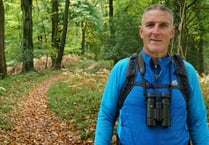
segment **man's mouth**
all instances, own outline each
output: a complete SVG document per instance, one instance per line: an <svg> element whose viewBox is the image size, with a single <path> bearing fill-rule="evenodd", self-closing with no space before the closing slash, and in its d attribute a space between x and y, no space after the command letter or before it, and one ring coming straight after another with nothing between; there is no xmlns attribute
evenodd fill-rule
<svg viewBox="0 0 209 145"><path fill-rule="evenodd" d="M150 42L153 43L157 43L161 42L161 40L155 39L150 39Z"/></svg>

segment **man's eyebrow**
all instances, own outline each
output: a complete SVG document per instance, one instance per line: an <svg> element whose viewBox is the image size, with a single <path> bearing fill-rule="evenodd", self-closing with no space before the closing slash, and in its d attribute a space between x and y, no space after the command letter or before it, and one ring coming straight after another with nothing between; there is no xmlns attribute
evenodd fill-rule
<svg viewBox="0 0 209 145"><path fill-rule="evenodd" d="M150 21L144 23L145 25L150 24L154 24L156 22Z"/></svg>
<svg viewBox="0 0 209 145"><path fill-rule="evenodd" d="M145 25L148 24L154 24L156 23L169 25L171 24L168 22L159 22L149 21L144 23Z"/></svg>
<svg viewBox="0 0 209 145"><path fill-rule="evenodd" d="M170 23L168 22L163 22L159 24L163 24L170 25Z"/></svg>

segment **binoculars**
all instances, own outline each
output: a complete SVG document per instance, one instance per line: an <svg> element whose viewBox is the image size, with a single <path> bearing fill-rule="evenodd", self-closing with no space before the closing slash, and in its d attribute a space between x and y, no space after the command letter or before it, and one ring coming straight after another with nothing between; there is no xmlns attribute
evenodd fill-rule
<svg viewBox="0 0 209 145"><path fill-rule="evenodd" d="M171 125L170 110L170 99L171 101L170 93L162 93L158 94L154 93L147 93L146 98L146 125L149 127L154 127L158 125L162 126L163 127L169 127Z"/></svg>

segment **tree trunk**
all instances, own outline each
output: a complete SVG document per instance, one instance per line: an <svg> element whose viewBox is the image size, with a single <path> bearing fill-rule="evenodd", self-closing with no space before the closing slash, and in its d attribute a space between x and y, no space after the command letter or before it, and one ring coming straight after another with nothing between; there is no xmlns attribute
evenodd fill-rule
<svg viewBox="0 0 209 145"><path fill-rule="evenodd" d="M204 47L203 42L204 42L202 38L200 38L199 43L199 64L198 62L199 66L198 72L201 76L204 71L204 53L203 55L204 51Z"/></svg>
<svg viewBox="0 0 209 145"><path fill-rule="evenodd" d="M114 34L113 20L113 10L114 12L113 4L113 0L109 0L109 19L110 31L110 35L113 36Z"/></svg>
<svg viewBox="0 0 209 145"><path fill-rule="evenodd" d="M55 69L61 69L61 64L64 51L65 44L66 40L67 29L68 23L68 18L69 8L70 0L65 0L65 7L64 14L63 25L63 29L62 33L61 42L59 47L58 54L56 60Z"/></svg>
<svg viewBox="0 0 209 145"><path fill-rule="evenodd" d="M186 3L187 4L186 0L184 1L186 2L182 3L181 12L181 20L179 26L180 35L179 36L179 50L181 55L186 59L187 53L187 47L186 42L187 44L187 39L186 37L188 33L187 28L187 24L186 24L188 20L187 19L187 14L186 16L187 11L187 7Z"/></svg>
<svg viewBox="0 0 209 145"><path fill-rule="evenodd" d="M21 0L22 15L23 19L23 34L22 47L23 61L22 72L26 72L33 71L34 69L33 59L34 55L33 47L32 32L32 0Z"/></svg>
<svg viewBox="0 0 209 145"><path fill-rule="evenodd" d="M109 47L113 47L112 48L114 47L116 42L115 41L115 35L114 20L114 9L113 0L109 0L109 28L110 36L108 41L109 45ZM119 59L115 57L114 59L114 63L116 63L118 60Z"/></svg>
<svg viewBox="0 0 209 145"><path fill-rule="evenodd" d="M52 35L51 40L52 38L51 42L52 40L52 48L53 50L58 50L59 48L59 42L60 40L58 34L59 33L58 30L58 20L59 22L58 15L58 0L52 0ZM55 53L51 54L52 63L52 67L55 67L57 54L57 51Z"/></svg>
<svg viewBox="0 0 209 145"><path fill-rule="evenodd" d="M179 0L176 2L175 0L174 4L175 2L175 8L174 13L176 14L175 18L175 23L177 24L176 27L177 28L176 31L176 38L174 42L176 48L174 49L177 49L177 53L180 54L181 54L182 57L185 57L186 55L184 51L183 50L183 43L182 45L184 37L185 23L186 19L185 21L186 7L186 0Z"/></svg>
<svg viewBox="0 0 209 145"><path fill-rule="evenodd" d="M84 55L85 53L85 38L86 26L84 21L82 21L81 24L82 37L81 44L81 54Z"/></svg>
<svg viewBox="0 0 209 145"><path fill-rule="evenodd" d="M0 15L1 13L0 18L0 79L3 79L6 75L7 74L6 67L5 51L3 50L5 50L4 43L4 17L5 19L4 14L4 9L3 2L4 1L0 0Z"/></svg>

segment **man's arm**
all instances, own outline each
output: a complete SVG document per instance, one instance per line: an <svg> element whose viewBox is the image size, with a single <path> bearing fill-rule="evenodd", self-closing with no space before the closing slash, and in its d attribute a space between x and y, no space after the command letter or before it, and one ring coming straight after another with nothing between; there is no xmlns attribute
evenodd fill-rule
<svg viewBox="0 0 209 145"><path fill-rule="evenodd" d="M113 133L114 126L116 118L117 111L118 99L122 85L125 79L126 69L128 61L128 59L123 59L116 64L111 71L106 84L102 98L99 112L98 117L96 128L95 138L94 143L96 145L109 145L111 142L112 137Z"/></svg>
<svg viewBox="0 0 209 145"><path fill-rule="evenodd" d="M209 130L207 122L207 113L206 108L200 86L199 82L198 77L195 70L193 66L187 63L186 62L186 66L188 74L189 81L191 89L191 93L189 102L188 107L188 121L193 145L209 145Z"/></svg>

